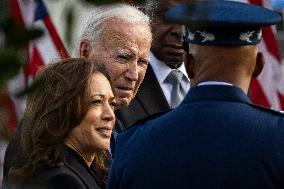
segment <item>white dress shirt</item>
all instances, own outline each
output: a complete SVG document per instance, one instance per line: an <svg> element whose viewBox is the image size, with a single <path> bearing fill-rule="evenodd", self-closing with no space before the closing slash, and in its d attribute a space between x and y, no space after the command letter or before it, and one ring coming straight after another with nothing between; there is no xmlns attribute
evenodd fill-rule
<svg viewBox="0 0 284 189"><path fill-rule="evenodd" d="M171 104L171 97L172 85L165 81L168 75L168 74L173 70L169 67L163 62L159 60L151 53L150 54L150 64L153 69L154 72L160 85L165 96L167 100L168 104ZM183 64L178 68L176 68L184 74L184 76L181 83L182 87L187 93L190 87L190 81L187 74L184 64Z"/></svg>
<svg viewBox="0 0 284 189"><path fill-rule="evenodd" d="M233 86L231 83L216 81L203 81L205 82L201 82L197 84L197 86L201 86L216 85L220 85Z"/></svg>

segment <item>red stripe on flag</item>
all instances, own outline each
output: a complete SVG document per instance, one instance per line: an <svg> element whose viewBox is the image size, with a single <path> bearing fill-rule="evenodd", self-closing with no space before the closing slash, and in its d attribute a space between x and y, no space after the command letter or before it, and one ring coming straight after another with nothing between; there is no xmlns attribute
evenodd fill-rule
<svg viewBox="0 0 284 189"><path fill-rule="evenodd" d="M280 66L281 62L280 50L279 52L277 41L275 37L274 33L271 27L264 27L262 28L263 36L263 42L267 51L268 54L274 58L279 65L279 68L275 68L275 65L273 68L274 61L272 62L271 63L268 56L267 59L266 66L270 66L270 68L263 67L265 68L263 69L272 69L272 72L275 71L276 74L281 68ZM252 100L255 104L259 104L263 106L270 107L272 107L271 106L268 100L273 100L271 99L267 99L267 95L266 97L262 89L266 87L265 85L260 85L261 82L274 84L280 83L279 82L275 76L270 76L272 77L264 78L257 78L257 80L253 80L251 83L252 95ZM272 94L277 94L279 105L278 103L278 108L284 109L284 96L279 93L279 91L266 91ZM264 6L265 1L261 0L248 0L248 2L259 6ZM277 86L274 86L276 90L277 90ZM276 103L278 102L273 102Z"/></svg>
<svg viewBox="0 0 284 189"><path fill-rule="evenodd" d="M271 107L268 101L267 100L267 99L260 85L258 80L254 79L252 79L250 87L251 87L252 94L251 98L254 104L256 104L267 107Z"/></svg>
<svg viewBox="0 0 284 189"><path fill-rule="evenodd" d="M68 55L67 51L64 46L60 38L57 33L55 28L52 23L49 17L47 17L43 19L45 25L48 30L53 41L55 45L58 52L59 52L60 56L62 59L67 58L69 58L69 53Z"/></svg>
<svg viewBox="0 0 284 189"><path fill-rule="evenodd" d="M280 64L281 58L280 53L278 49L278 45L273 32L271 28L272 27L263 27L262 31L263 33L263 38L265 43L268 50L279 62ZM263 1L261 0L249 0L250 3L260 6L263 6Z"/></svg>
<svg viewBox="0 0 284 189"><path fill-rule="evenodd" d="M18 2L18 0L10 0L9 2L9 6L11 13L11 15L19 25L24 26L24 22L23 17L22 17L20 8Z"/></svg>
<svg viewBox="0 0 284 189"><path fill-rule="evenodd" d="M262 0L249 0L250 3L260 6L263 6Z"/></svg>
<svg viewBox="0 0 284 189"><path fill-rule="evenodd" d="M29 64L27 69L28 75L32 75L34 78L36 75L36 74L40 67L44 66L44 61L43 61L41 56L37 48L34 45L33 49L33 53L31 58L32 58L30 63Z"/></svg>
<svg viewBox="0 0 284 189"><path fill-rule="evenodd" d="M16 113L14 104L10 97L7 93L4 93L0 94L0 103L2 107L5 112L4 111L5 119L5 125L4 123L5 128L9 130L10 131L15 131L16 128L18 123L18 118Z"/></svg>
<svg viewBox="0 0 284 189"><path fill-rule="evenodd" d="M282 95L278 93L278 95L281 107L281 110L284 110L284 96L282 96Z"/></svg>

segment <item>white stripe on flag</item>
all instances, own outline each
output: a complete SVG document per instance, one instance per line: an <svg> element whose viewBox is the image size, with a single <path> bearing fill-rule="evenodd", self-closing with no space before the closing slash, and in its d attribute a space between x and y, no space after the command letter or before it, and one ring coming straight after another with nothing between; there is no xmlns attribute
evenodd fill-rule
<svg viewBox="0 0 284 189"><path fill-rule="evenodd" d="M21 13L24 23L27 28L30 28L33 23L34 18L34 14L36 6L36 3L35 5L34 0L17 0L18 2Z"/></svg>
<svg viewBox="0 0 284 189"><path fill-rule="evenodd" d="M33 26L34 28L38 28L44 31L44 35L40 38L34 41L35 46L37 47L42 58L44 63L47 64L51 62L52 61L61 59L60 58L60 57L51 37L49 34L49 33L42 20L39 20L35 22Z"/></svg>

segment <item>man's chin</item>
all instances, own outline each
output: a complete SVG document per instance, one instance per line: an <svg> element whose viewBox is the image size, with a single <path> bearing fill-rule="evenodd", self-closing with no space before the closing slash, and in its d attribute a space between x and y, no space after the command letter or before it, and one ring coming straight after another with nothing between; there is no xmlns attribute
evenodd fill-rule
<svg viewBox="0 0 284 189"><path fill-rule="evenodd" d="M119 107L127 107L130 103L130 99L125 97L121 98L123 97L120 97L116 98L116 103L119 109Z"/></svg>
<svg viewBox="0 0 284 189"><path fill-rule="evenodd" d="M179 67L183 62L183 56L182 58L179 56L166 56L168 57L164 57L164 58L160 60L162 61L168 65L170 67Z"/></svg>

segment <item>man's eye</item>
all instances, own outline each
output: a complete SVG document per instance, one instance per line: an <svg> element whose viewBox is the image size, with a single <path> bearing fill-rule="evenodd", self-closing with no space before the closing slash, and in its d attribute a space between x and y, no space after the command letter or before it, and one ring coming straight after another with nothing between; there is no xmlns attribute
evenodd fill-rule
<svg viewBox="0 0 284 189"><path fill-rule="evenodd" d="M124 55L118 55L118 58L121 59L128 60L130 58L128 56Z"/></svg>
<svg viewBox="0 0 284 189"><path fill-rule="evenodd" d="M148 65L149 62L146 60L140 60L139 59L138 64L144 66Z"/></svg>

